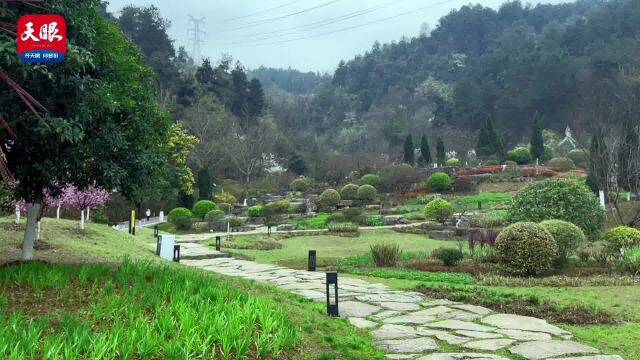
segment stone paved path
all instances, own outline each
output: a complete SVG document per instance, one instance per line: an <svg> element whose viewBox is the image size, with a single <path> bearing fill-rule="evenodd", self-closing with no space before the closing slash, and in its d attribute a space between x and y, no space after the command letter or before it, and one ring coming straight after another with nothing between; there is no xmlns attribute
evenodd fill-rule
<svg viewBox="0 0 640 360"><path fill-rule="evenodd" d="M618 356L599 355L598 350L572 340L572 334L543 320L529 317L495 313L488 308L444 300L429 299L417 292L394 291L381 284L375 284L345 276L339 276L339 309L341 317L347 318L356 327L369 329L377 343L386 353L387 359L452 360L505 360L510 358L510 354L533 360L623 360ZM230 258L183 260L183 264L226 275L270 283L282 289L286 289L312 301L325 301L325 274L298 270ZM460 350L455 353L444 353L439 350L443 343L457 346ZM206 251L200 248L199 253Z"/></svg>

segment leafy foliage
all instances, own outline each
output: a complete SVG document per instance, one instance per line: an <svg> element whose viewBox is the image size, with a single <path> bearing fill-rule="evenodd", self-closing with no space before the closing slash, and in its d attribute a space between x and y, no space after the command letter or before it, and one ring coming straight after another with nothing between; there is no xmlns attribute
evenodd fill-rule
<svg viewBox="0 0 640 360"><path fill-rule="evenodd" d="M378 175L374 174L364 174L360 179L359 184L361 185L365 185L378 186L380 183L380 178Z"/></svg>
<svg viewBox="0 0 640 360"><path fill-rule="evenodd" d="M358 186L354 184L346 184L340 191L340 195L342 200L356 200L359 198L358 195Z"/></svg>
<svg viewBox="0 0 640 360"><path fill-rule="evenodd" d="M589 167L590 159L590 155L588 151L583 149L573 149L567 154L567 158L571 160L575 165L577 167L581 168L586 169Z"/></svg>
<svg viewBox="0 0 640 360"><path fill-rule="evenodd" d="M347 221L345 215L342 213L334 213L325 218L325 222L326 224L335 223L343 223Z"/></svg>
<svg viewBox="0 0 640 360"><path fill-rule="evenodd" d="M370 185L362 185L358 188L357 193L357 198L365 202L372 202L376 200L377 194L376 188Z"/></svg>
<svg viewBox="0 0 640 360"><path fill-rule="evenodd" d="M264 215L264 207L260 205L255 205L250 207L249 208L247 212L248 212L248 216L253 218L260 217Z"/></svg>
<svg viewBox="0 0 640 360"><path fill-rule="evenodd" d="M558 252L558 246L552 236L543 226L529 222L520 222L509 226L501 231L496 240L496 250L501 262L513 273L524 275L537 275L551 270L553 265L557 258Z"/></svg>
<svg viewBox="0 0 640 360"><path fill-rule="evenodd" d="M451 158L446 161L446 165L449 166L459 166L460 164L460 160L456 158Z"/></svg>
<svg viewBox="0 0 640 360"><path fill-rule="evenodd" d="M226 215L224 211L216 209L211 211L206 214L204 220L211 224L211 223L222 220L225 216Z"/></svg>
<svg viewBox="0 0 640 360"><path fill-rule="evenodd" d="M404 144L404 152L403 154L405 163L412 165L415 163L415 158L414 147L412 137L410 133L406 138Z"/></svg>
<svg viewBox="0 0 640 360"><path fill-rule="evenodd" d="M402 252L397 244L392 244L378 243L380 244L370 245L370 252L374 262L377 267L396 267L399 260Z"/></svg>
<svg viewBox="0 0 640 360"><path fill-rule="evenodd" d="M440 172L436 172L429 177L426 182L434 191L438 192L442 192L447 191L451 189L451 181L450 177L446 173Z"/></svg>
<svg viewBox="0 0 640 360"><path fill-rule="evenodd" d="M284 199L286 200L281 200L273 202L270 202L264 205L264 207L263 211L264 215L268 217L272 217L279 214L283 214L287 212L289 208L290 203L289 200Z"/></svg>
<svg viewBox="0 0 640 360"><path fill-rule="evenodd" d="M525 147L518 147L508 151L506 154L506 158L509 160L521 165L529 163L531 160L531 154L527 148Z"/></svg>
<svg viewBox="0 0 640 360"><path fill-rule="evenodd" d="M582 245L586 241L586 237L581 229L575 225L569 222L560 220L547 220L540 223L553 237L558 247L558 265L562 266L567 263L568 258L574 254L581 244Z"/></svg>
<svg viewBox="0 0 640 360"><path fill-rule="evenodd" d="M456 265L463 260L463 253L459 249L451 248L441 248L433 251L431 256L440 260L447 266L451 267Z"/></svg>
<svg viewBox="0 0 640 360"><path fill-rule="evenodd" d="M534 159L543 159L545 151L544 144L544 140L542 132L542 129L540 125L539 113L536 112L533 123L531 135L530 146L531 157Z"/></svg>
<svg viewBox="0 0 640 360"><path fill-rule="evenodd" d="M450 203L443 199L435 199L427 204L424 208L423 212L426 217L434 219L443 224L448 220L450 220L454 212L454 207Z"/></svg>
<svg viewBox="0 0 640 360"><path fill-rule="evenodd" d="M561 171L568 171L573 169L576 167L574 163L571 159L562 157L558 157L550 160L547 164L547 166L558 169Z"/></svg>
<svg viewBox="0 0 640 360"><path fill-rule="evenodd" d="M311 184L311 179L308 178L303 176L300 176L291 182L290 186L291 190L298 192L303 192L307 190Z"/></svg>
<svg viewBox="0 0 640 360"><path fill-rule="evenodd" d="M205 215L211 211L216 210L217 208L216 204L212 201L208 200L201 200L197 202L196 202L193 207L191 212L193 216L200 219L204 219Z"/></svg>
<svg viewBox="0 0 640 360"><path fill-rule="evenodd" d="M191 229L192 223L192 219L193 215L188 209L184 208L175 208L169 212L168 217L169 222L174 225L177 229L182 230L187 230Z"/></svg>
<svg viewBox="0 0 640 360"><path fill-rule="evenodd" d="M618 226L608 231L605 235L604 239L607 243L612 252L619 253L621 249L629 249L640 246L640 231L636 229L625 226Z"/></svg>
<svg viewBox="0 0 640 360"><path fill-rule="evenodd" d="M332 189L327 189L321 194L320 199L320 204L324 207L333 207L337 206L341 199L340 195L336 190Z"/></svg>
<svg viewBox="0 0 640 360"><path fill-rule="evenodd" d="M233 204L237 203L237 201L236 197L229 193L224 191L221 192L215 195L215 202L219 204L222 203Z"/></svg>

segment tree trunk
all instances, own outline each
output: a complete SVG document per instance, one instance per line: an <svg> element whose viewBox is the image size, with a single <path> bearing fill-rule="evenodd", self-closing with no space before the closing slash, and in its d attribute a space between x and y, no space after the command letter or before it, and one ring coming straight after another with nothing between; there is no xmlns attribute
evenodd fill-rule
<svg viewBox="0 0 640 360"><path fill-rule="evenodd" d="M245 198L246 200L249 196L250 178L250 174L248 171L246 176L245 191Z"/></svg>
<svg viewBox="0 0 640 360"><path fill-rule="evenodd" d="M36 240L40 240L41 230L41 222L39 219L37 223Z"/></svg>
<svg viewBox="0 0 640 360"><path fill-rule="evenodd" d="M56 219L59 220L60 220L60 207L57 207L56 215Z"/></svg>
<svg viewBox="0 0 640 360"><path fill-rule="evenodd" d="M89 222L90 220L90 207L88 207L86 213L86 221Z"/></svg>
<svg viewBox="0 0 640 360"><path fill-rule="evenodd" d="M85 215L84 210L81 210L81 216L80 225L80 229L83 230L86 228L84 226L85 222Z"/></svg>
<svg viewBox="0 0 640 360"><path fill-rule="evenodd" d="M35 203L27 203L27 221L23 240L22 249L21 259L26 261L33 259L33 248L35 240L37 233L37 227L39 215L41 208L41 204L37 202Z"/></svg>
<svg viewBox="0 0 640 360"><path fill-rule="evenodd" d="M19 224L20 220L21 212L17 205L16 206L16 224Z"/></svg>

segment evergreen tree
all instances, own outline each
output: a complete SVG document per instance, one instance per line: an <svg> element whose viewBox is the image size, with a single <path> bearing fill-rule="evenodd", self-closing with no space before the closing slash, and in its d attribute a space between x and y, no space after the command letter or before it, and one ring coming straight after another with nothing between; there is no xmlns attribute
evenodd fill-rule
<svg viewBox="0 0 640 360"><path fill-rule="evenodd" d="M536 112L533 123L530 143L531 147L530 151L533 159L539 159L543 158L545 149L544 148L544 141L539 121L539 114Z"/></svg>
<svg viewBox="0 0 640 360"><path fill-rule="evenodd" d="M493 154L492 153L492 148L490 144L489 143L489 135L488 135L486 127L484 127L480 129L480 131L477 146L477 155L480 157L488 157Z"/></svg>
<svg viewBox="0 0 640 360"><path fill-rule="evenodd" d="M438 137L437 139L436 152L436 156L437 162L439 166L443 166L445 163L446 154L445 151L445 146L443 141L441 137Z"/></svg>
<svg viewBox="0 0 640 360"><path fill-rule="evenodd" d="M198 171L197 178L197 184L199 192L199 199L210 200L212 199L212 183L210 175L208 168L204 167Z"/></svg>
<svg viewBox="0 0 640 360"><path fill-rule="evenodd" d="M602 131L599 125L596 125L592 137L590 147L590 158L589 173L586 180L587 185L596 193L600 190L604 190L606 184L601 184L602 181L608 181L609 177L607 169L608 169L608 158L606 145L604 143L602 137Z"/></svg>
<svg viewBox="0 0 640 360"><path fill-rule="evenodd" d="M627 115L623 122L624 136L618 150L618 172L617 176L618 184L623 190L631 190L628 184L635 183L634 179L630 179L635 173L634 169L630 169L631 163L631 158L638 150L640 142L638 135L638 129L634 124L630 115Z"/></svg>
<svg viewBox="0 0 640 360"><path fill-rule="evenodd" d="M302 175L306 173L307 171L307 166L304 160L299 154L296 153L295 152L289 160L288 165L288 169L298 175Z"/></svg>
<svg viewBox="0 0 640 360"><path fill-rule="evenodd" d="M426 165L430 163L431 163L431 152L429 144L426 135L423 135L421 139L420 148L421 154L421 158L422 162Z"/></svg>
<svg viewBox="0 0 640 360"><path fill-rule="evenodd" d="M415 162L415 158L414 147L412 137L410 133L405 139L404 144L404 161L405 163L413 165Z"/></svg>
<svg viewBox="0 0 640 360"><path fill-rule="evenodd" d="M247 103L249 116L254 117L260 116L264 109L265 105L265 99L263 89L261 83L258 79L254 78L250 81L248 90Z"/></svg>

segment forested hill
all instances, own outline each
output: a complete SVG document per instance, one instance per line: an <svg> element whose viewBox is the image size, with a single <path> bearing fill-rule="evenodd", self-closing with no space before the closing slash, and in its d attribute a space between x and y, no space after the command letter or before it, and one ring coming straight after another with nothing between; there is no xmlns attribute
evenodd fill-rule
<svg viewBox="0 0 640 360"><path fill-rule="evenodd" d="M407 133L426 133L431 137L441 132L453 142L473 140L486 119L491 118L496 128L506 134L509 143L515 143L528 136L535 112L539 113L543 127L561 131L569 124L578 134L589 131L589 125L596 116L617 117L612 115L620 105L613 94L625 84L624 78L640 69L640 0L582 0L569 4L526 6L517 1L506 3L498 10L476 5L464 6L442 18L432 34L389 44L374 44L371 50L346 62L340 62L331 82L322 83L307 111L307 116L300 128L315 128L317 133L334 135L328 142L341 151L350 152L380 150L382 144L397 150Z"/></svg>
<svg viewBox="0 0 640 360"><path fill-rule="evenodd" d="M329 77L313 72L302 72L291 68L285 69L278 69L272 68L260 67L257 69L249 71L249 75L258 79L266 88L277 87L290 93L298 95L304 95L312 93L318 86L324 77Z"/></svg>

